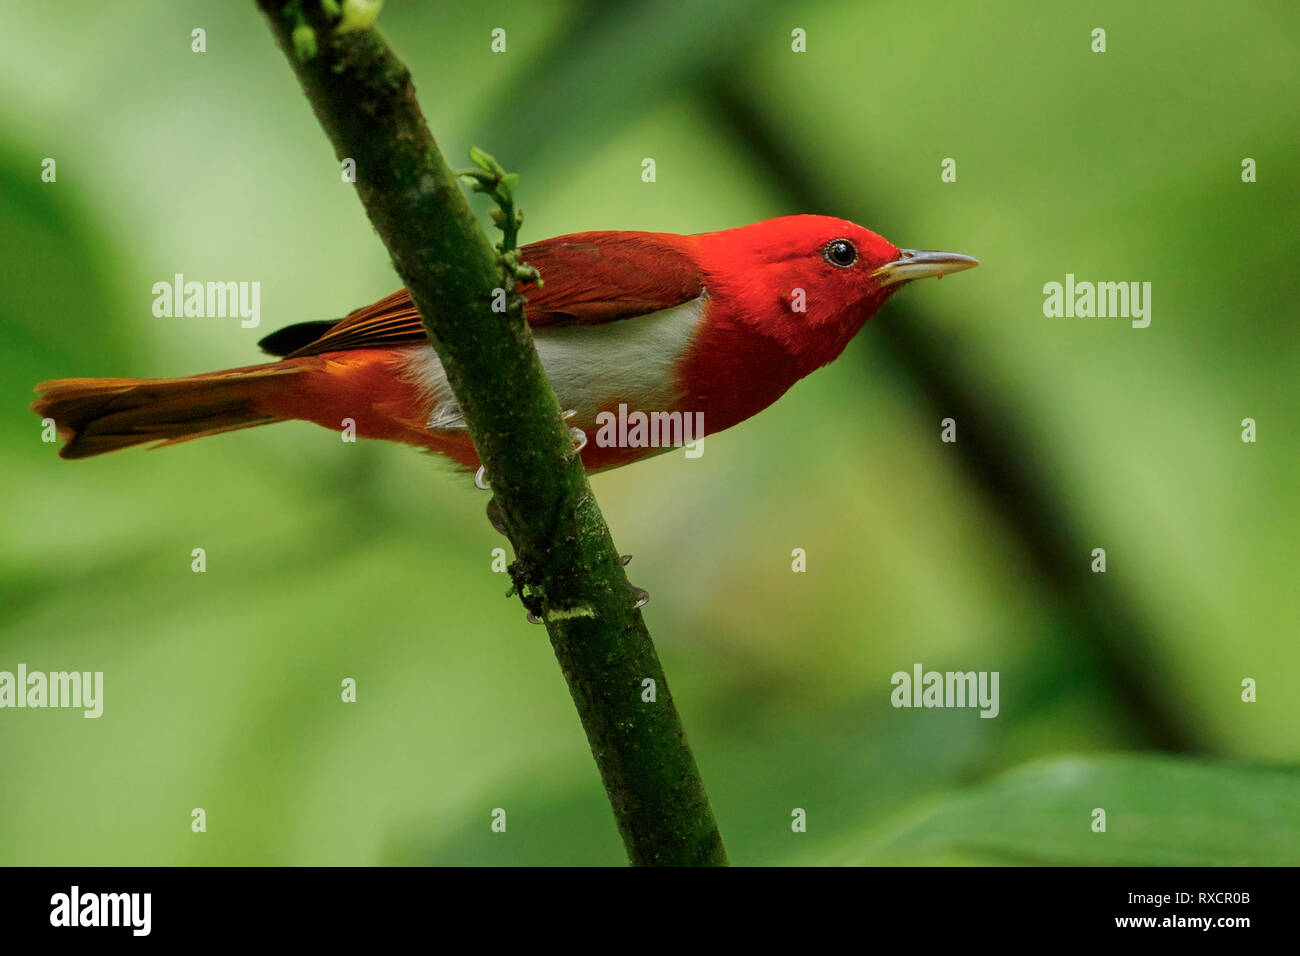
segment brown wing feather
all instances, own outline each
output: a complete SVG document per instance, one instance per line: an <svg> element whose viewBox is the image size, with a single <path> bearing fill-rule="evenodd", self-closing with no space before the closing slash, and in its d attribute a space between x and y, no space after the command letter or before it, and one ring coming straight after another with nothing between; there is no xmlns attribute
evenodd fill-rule
<svg viewBox="0 0 1300 956"><path fill-rule="evenodd" d="M533 327L579 324L600 324L643 315L690 301L702 293L701 270L692 254L696 238L640 232L589 232L544 241L521 248L521 260L538 268L544 282L540 288L527 288L526 316Z"/></svg>
<svg viewBox="0 0 1300 956"><path fill-rule="evenodd" d="M333 351L391 346L418 342L426 338L418 313L404 288L370 305L351 312L314 341L290 353L286 358L293 358Z"/></svg>
<svg viewBox="0 0 1300 956"><path fill-rule="evenodd" d="M702 290L700 270L691 254L694 238L652 233L590 232L550 239L521 247L521 260L538 268L544 285L516 288L526 296L525 317L532 327L600 324L639 316L681 304L699 296ZM377 348L414 343L426 339L420 318L405 288L343 318L317 339L289 354L291 358L352 349Z"/></svg>

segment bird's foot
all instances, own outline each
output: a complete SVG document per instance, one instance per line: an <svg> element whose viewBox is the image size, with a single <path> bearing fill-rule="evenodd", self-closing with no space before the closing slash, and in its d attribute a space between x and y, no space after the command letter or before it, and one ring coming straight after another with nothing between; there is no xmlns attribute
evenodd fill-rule
<svg viewBox="0 0 1300 956"><path fill-rule="evenodd" d="M633 586L634 597L636 598L634 605L634 609L638 609L645 606L649 602L650 596L648 591L639 587ZM619 561L622 566L627 566L631 561L633 557L631 554L620 555Z"/></svg>
<svg viewBox="0 0 1300 956"><path fill-rule="evenodd" d="M499 532L502 536L509 537L508 533L505 526L504 517L498 504L494 496L489 501L486 508L486 515L493 528Z"/></svg>
<svg viewBox="0 0 1300 956"><path fill-rule="evenodd" d="M569 430L569 435L573 448L574 454L580 453L585 447L588 441L587 434L581 429L570 425ZM576 409L567 409L562 412L562 419L567 422L574 418L578 414Z"/></svg>

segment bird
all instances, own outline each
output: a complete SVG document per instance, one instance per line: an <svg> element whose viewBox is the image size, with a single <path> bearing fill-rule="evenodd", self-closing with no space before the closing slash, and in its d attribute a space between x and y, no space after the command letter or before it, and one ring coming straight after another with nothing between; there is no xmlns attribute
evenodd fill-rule
<svg viewBox="0 0 1300 956"><path fill-rule="evenodd" d="M538 270L542 284L517 287L542 365L566 416L587 471L618 467L667 449L632 441L589 441L614 414L692 415L707 436L731 428L770 406L802 378L834 360L892 294L913 280L971 269L980 261L964 254L899 248L875 233L844 219L807 214L780 217L736 228L690 235L636 231L593 231L554 237L520 247L520 259ZM303 321L268 335L257 344L275 361L178 378L70 378L40 382L32 410L55 423L64 459L80 459L150 442L160 446L275 422L303 420L362 437L410 444L447 457L467 469L482 469L472 438L414 304L404 288L337 321Z"/></svg>

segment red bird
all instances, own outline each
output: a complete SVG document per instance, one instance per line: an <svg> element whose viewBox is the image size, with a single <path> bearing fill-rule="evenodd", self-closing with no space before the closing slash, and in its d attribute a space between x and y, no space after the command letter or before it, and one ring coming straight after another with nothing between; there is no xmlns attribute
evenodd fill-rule
<svg viewBox="0 0 1300 956"><path fill-rule="evenodd" d="M545 285L528 288L525 312L545 371L571 424L590 437L623 406L645 414L681 412L703 423L705 434L720 432L768 407L802 377L834 360L889 296L908 281L976 267L978 260L960 254L903 250L864 228L836 218L800 214L724 231L689 236L627 231L588 232L550 239L522 247L521 259L539 269ZM76 459L154 441L166 444L257 425L299 418L341 431L350 418L358 435L419 445L474 469L480 462L443 370L407 293L403 289L338 321L292 325L261 340L263 350L282 359L271 363L174 379L63 379L40 383L32 410L53 420L66 441L59 455ZM581 454L589 471L622 465L664 448L589 441Z"/></svg>

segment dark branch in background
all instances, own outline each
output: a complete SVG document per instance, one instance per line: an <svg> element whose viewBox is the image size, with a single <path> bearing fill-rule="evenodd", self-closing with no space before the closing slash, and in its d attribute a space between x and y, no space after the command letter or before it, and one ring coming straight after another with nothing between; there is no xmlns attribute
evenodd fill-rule
<svg viewBox="0 0 1300 956"><path fill-rule="evenodd" d="M712 111L715 127L766 180L789 213L822 212L885 228L868 210L845 208L846 197L831 194L813 165L788 147L785 136L762 115L743 81L745 32L733 29L738 21L762 23L768 0L719 0L704 5L638 0L614 5L588 0L573 17L572 25L511 79L511 95L489 98L509 106L491 110L481 121L493 141L528 159L569 142L595 122L609 135L682 90L703 90L702 106ZM1074 639L1043 651L1071 669L1118 696L1136 729L1154 746L1170 750L1203 750L1203 742L1187 727L1172 696L1149 686L1147 651L1155 645L1152 630L1115 576L1081 573L1092 545L1084 546L1060 502L1051 495L1051 478L1033 464L1034 444L1016 430L1014 412L994 405L987 386L945 352L915 300L899 297L889 305L887 321L874 321L857 353L887 360L939 418L951 415L961 423L961 441L950 447L967 479L1020 546L1051 606L1067 621L1061 631ZM671 49L667 58L656 55L651 83L645 49ZM609 79L595 88L587 81L593 69ZM1060 689L1039 683L1045 700ZM584 51L580 62L571 55L576 47Z"/></svg>
<svg viewBox="0 0 1300 956"><path fill-rule="evenodd" d="M961 424L961 440L951 446L971 482L1024 549L1028 566L1038 573L1041 583L1075 623L1065 629L1078 639L1071 648L1090 662L1153 747L1174 751L1197 749L1178 715L1175 700L1155 689L1146 675L1154 640L1133 603L1087 569L1091 545L1085 546L1048 490L1052 482L1032 465L1031 443L1016 432L1014 412L998 407L962 364L952 361L930 330L934 327L914 301L902 299L890 303L886 320L874 320L866 333L885 345L892 363L906 375L936 418L951 417ZM705 76L706 105L712 108L714 121L742 154L752 159L760 173L765 171L776 194L787 197L792 211L826 213L872 224L870 213L844 210L845 196L838 202L817 191L815 168L795 157L731 74Z"/></svg>
<svg viewBox="0 0 1300 956"><path fill-rule="evenodd" d="M663 672L622 565L537 356L518 296L510 295L506 313L491 308L495 288L512 292L518 264L509 258L512 234L499 255L473 218L455 175L442 157L423 119L408 72L366 20L377 5L333 0L257 0L339 158L355 159L359 196L420 313L486 469L501 522L516 552L511 572L524 605L545 623L590 743L631 861L635 864L722 864L726 854ZM481 163L494 194L507 178ZM642 681L655 680L656 703L642 702ZM517 226L512 203L502 214L511 233Z"/></svg>

